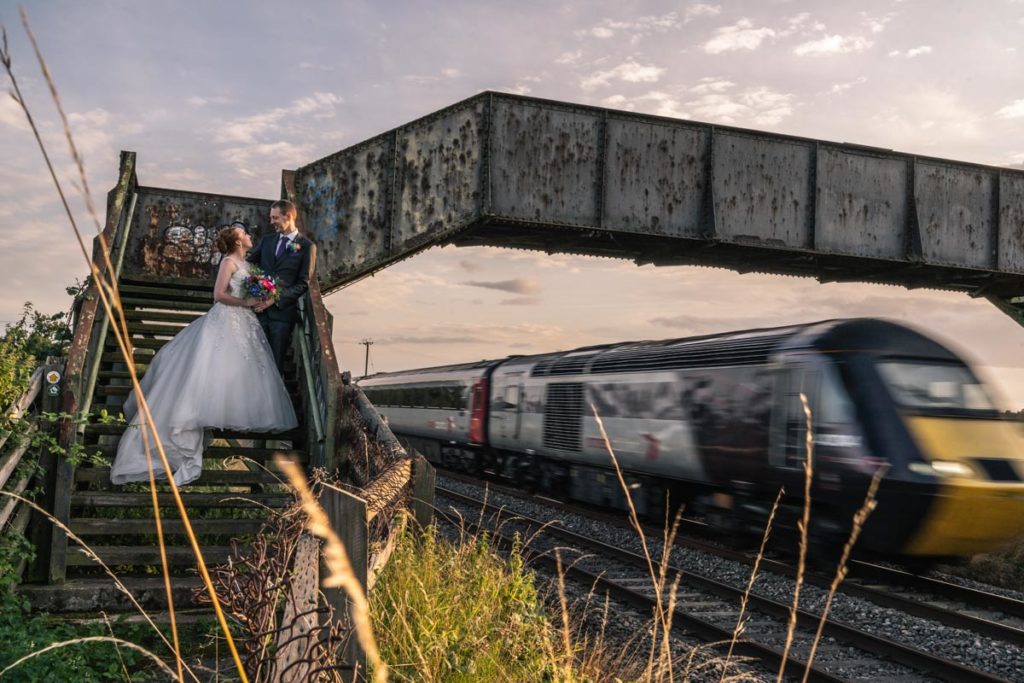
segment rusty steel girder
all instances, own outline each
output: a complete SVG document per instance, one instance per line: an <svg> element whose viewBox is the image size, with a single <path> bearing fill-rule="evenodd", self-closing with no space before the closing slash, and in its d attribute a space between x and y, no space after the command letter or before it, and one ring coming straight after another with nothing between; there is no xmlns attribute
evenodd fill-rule
<svg viewBox="0 0 1024 683"><path fill-rule="evenodd" d="M815 277L823 281L848 280L947 289L1004 299L1024 293L1024 181L1023 171L922 157L885 150L488 92L468 99L298 169L294 178L305 227L320 248L319 280L326 293L430 246L443 244L500 246L623 258L659 265L694 264Z"/></svg>

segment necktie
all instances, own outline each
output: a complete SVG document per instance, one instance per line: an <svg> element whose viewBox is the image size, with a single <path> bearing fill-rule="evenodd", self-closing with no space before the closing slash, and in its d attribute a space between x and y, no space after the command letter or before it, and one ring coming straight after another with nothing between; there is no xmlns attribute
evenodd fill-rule
<svg viewBox="0 0 1024 683"><path fill-rule="evenodd" d="M288 241L287 238L282 235L279 239L275 254L275 258L280 258Z"/></svg>

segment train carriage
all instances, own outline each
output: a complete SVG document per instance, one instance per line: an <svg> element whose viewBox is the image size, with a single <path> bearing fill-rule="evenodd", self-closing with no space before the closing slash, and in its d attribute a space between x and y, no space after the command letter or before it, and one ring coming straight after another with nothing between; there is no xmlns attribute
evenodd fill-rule
<svg viewBox="0 0 1024 683"><path fill-rule="evenodd" d="M861 546L882 554L927 557L965 555L992 550L1024 534L1024 442L1018 423L1003 419L982 383L958 355L908 327L880 320L854 319L682 339L602 345L564 352L369 376L359 383L400 437L438 463L472 471L489 470L520 483L596 505L622 507L624 499L594 413L600 417L638 507L650 516L662 515L666 501L689 502L731 530L762 527L771 501L781 487L786 491L782 520L795 518L802 507L810 414L813 464L812 531L818 541L833 544L844 539L874 473L884 467L879 503L862 535Z"/></svg>

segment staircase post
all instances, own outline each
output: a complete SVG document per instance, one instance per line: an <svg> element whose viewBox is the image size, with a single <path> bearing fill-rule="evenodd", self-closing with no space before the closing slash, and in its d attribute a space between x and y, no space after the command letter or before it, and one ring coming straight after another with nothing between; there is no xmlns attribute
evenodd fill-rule
<svg viewBox="0 0 1024 683"><path fill-rule="evenodd" d="M436 475L435 469L420 453L413 451L414 458L412 470L412 498L411 505L413 516L420 529L424 529L431 524L434 510Z"/></svg>
<svg viewBox="0 0 1024 683"><path fill-rule="evenodd" d="M52 520L33 510L31 523L33 530L31 539L38 552L29 577L34 581L44 581L50 583L62 583L64 579L67 538L64 532L56 528ZM62 518L57 511L68 508L71 490L70 465L65 454L57 452L44 443L40 450L39 464L44 474L44 485L41 499L37 501L42 508L52 513L58 519L66 523L67 515ZM66 366L64 358L49 357L44 366L44 383L41 391L40 406L42 412L56 413L60 411L62 396L66 379L63 375ZM52 433L59 433L61 426L60 422L43 427Z"/></svg>
<svg viewBox="0 0 1024 683"><path fill-rule="evenodd" d="M320 492L320 501L333 528L343 543L354 573L365 595L368 573L368 543L367 502L361 498L338 489L323 487ZM350 634L338 653L338 661L342 663L341 677L344 683L360 683L366 680L366 656L355 633L355 623L352 617L352 603L341 588L323 588L327 602L334 609L334 620L346 619ZM324 578L330 574L330 568L326 567L321 556L321 586Z"/></svg>

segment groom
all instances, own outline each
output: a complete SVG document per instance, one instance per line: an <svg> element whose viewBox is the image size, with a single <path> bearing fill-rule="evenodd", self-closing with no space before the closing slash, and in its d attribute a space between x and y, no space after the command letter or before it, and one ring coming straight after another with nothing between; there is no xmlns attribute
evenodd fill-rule
<svg viewBox="0 0 1024 683"><path fill-rule="evenodd" d="M256 265L266 274L279 280L280 296L278 300L261 302L254 307L272 350L278 369L283 373L285 357L291 342L293 329L298 320L298 301L306 294L314 266L313 243L298 233L296 226L297 211L295 205L286 199L271 203L270 220L276 232L263 237L247 257L248 261Z"/></svg>

